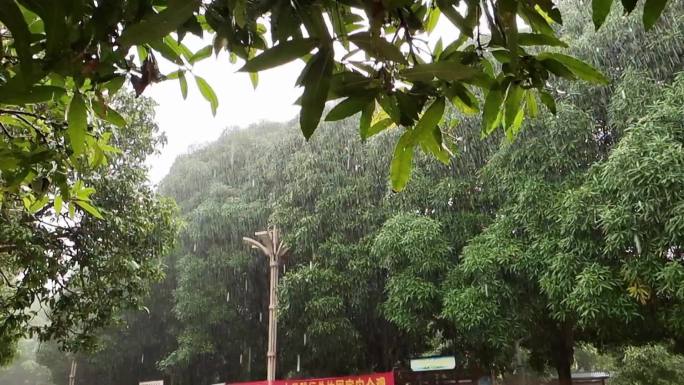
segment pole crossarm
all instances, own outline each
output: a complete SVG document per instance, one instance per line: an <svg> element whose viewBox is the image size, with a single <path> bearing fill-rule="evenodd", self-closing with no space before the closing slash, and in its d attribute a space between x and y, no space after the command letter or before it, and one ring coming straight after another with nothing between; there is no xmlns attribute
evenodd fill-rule
<svg viewBox="0 0 684 385"><path fill-rule="evenodd" d="M256 239L247 237L243 237L244 242L254 248L259 250L268 258L270 274L269 303L269 321L268 338L267 361L267 382L271 385L275 379L276 369L277 316L277 312L278 302L277 293L279 266L282 257L286 255L289 250L282 240L279 239L279 233L277 227L272 227L274 228L264 231L255 232Z"/></svg>

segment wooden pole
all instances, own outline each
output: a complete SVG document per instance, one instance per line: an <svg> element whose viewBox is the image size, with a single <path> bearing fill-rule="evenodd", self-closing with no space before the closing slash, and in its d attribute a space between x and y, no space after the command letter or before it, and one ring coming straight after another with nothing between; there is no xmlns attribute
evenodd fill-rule
<svg viewBox="0 0 684 385"><path fill-rule="evenodd" d="M266 256L269 263L270 282L269 291L269 314L268 337L267 362L267 380L269 385L273 384L276 374L277 331L277 312L278 304L277 291L279 275L278 267L281 259L287 252L287 248L279 238L278 230L275 227L271 230L263 231L254 233L257 239L243 237L243 241L255 248L260 250Z"/></svg>

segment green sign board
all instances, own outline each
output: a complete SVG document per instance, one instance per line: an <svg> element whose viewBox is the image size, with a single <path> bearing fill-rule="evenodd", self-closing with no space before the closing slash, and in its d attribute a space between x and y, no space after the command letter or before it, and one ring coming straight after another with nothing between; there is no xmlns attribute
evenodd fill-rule
<svg viewBox="0 0 684 385"><path fill-rule="evenodd" d="M415 372L427 371L448 370L453 370L456 366L455 356L441 356L439 357L428 357L412 359L410 361L410 366L411 370Z"/></svg>

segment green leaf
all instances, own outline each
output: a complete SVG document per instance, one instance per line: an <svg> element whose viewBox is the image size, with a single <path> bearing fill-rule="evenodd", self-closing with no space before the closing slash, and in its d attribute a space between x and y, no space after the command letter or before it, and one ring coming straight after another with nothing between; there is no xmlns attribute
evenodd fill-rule
<svg viewBox="0 0 684 385"><path fill-rule="evenodd" d="M634 10L638 2L638 0L622 0L621 2L623 6L624 12L624 13L628 15L629 14Z"/></svg>
<svg viewBox="0 0 684 385"><path fill-rule="evenodd" d="M160 39L177 30L179 26L189 19L198 8L201 2L194 0L178 0L168 2L168 7L162 11L147 17L135 24L125 27L119 40L119 44L127 47L138 44L143 44Z"/></svg>
<svg viewBox="0 0 684 385"><path fill-rule="evenodd" d="M33 104L45 102L61 97L65 92L64 88L53 86L35 86L22 90L15 89L6 85L7 86L0 87L0 103L11 105L20 105Z"/></svg>
<svg viewBox="0 0 684 385"><path fill-rule="evenodd" d="M212 113L215 117L217 111L218 105L218 100L216 95L213 89L206 80L199 76L195 75L195 80L199 90L202 95L206 100L210 102Z"/></svg>
<svg viewBox="0 0 684 385"><path fill-rule="evenodd" d="M194 64L199 61L203 60L211 56L213 48L212 45L207 45L193 54L189 59L189 63Z"/></svg>
<svg viewBox="0 0 684 385"><path fill-rule="evenodd" d="M124 84L126 80L126 76L118 76L108 81L107 82L102 84L101 86L108 91L109 95L113 95L117 93L121 88Z"/></svg>
<svg viewBox="0 0 684 385"><path fill-rule="evenodd" d="M439 8L435 7L429 11L429 14L427 22L425 25L425 30L427 33L431 33L433 31L437 24L439 20L441 13Z"/></svg>
<svg viewBox="0 0 684 385"><path fill-rule="evenodd" d="M567 48L568 46L566 43L554 36L550 36L542 34L534 33L518 33L518 44L521 46L529 46L540 45L564 47Z"/></svg>
<svg viewBox="0 0 684 385"><path fill-rule="evenodd" d="M363 110L368 104L372 99L366 96L353 96L346 99L339 103L333 108L330 111L327 115L325 119L327 121L335 121L344 119L357 113Z"/></svg>
<svg viewBox="0 0 684 385"><path fill-rule="evenodd" d="M84 101L80 93L76 92L73 96L67 112L67 120L68 126L67 133L72 147L76 156L85 152L85 141L87 130L87 109Z"/></svg>
<svg viewBox="0 0 684 385"><path fill-rule="evenodd" d="M17 53L21 68L25 75L29 75L32 71L33 63L32 54L30 44L32 40L31 33L22 13L20 9L13 0L0 0L0 22L5 25L10 32L13 38L13 45ZM3 35L2 39L8 42Z"/></svg>
<svg viewBox="0 0 684 385"><path fill-rule="evenodd" d="M573 57L558 53L546 52L538 55L536 59L543 60L547 58L553 59L561 63L579 78L590 82L602 84L608 84L609 80L597 70L591 66Z"/></svg>
<svg viewBox="0 0 684 385"><path fill-rule="evenodd" d="M394 123L391 118L386 118L381 120L380 120L374 124L368 129L367 134L367 138L369 138L383 131L393 125Z"/></svg>
<svg viewBox="0 0 684 385"><path fill-rule="evenodd" d="M301 57L311 52L318 44L318 40L312 38L297 39L282 42L266 50L259 55L248 61L239 71L246 72L256 72L279 66Z"/></svg>
<svg viewBox="0 0 684 385"><path fill-rule="evenodd" d="M525 4L521 3L519 7L520 16L531 26L533 31L538 32L544 35L551 37L555 36L555 32L546 19L535 9L529 7Z"/></svg>
<svg viewBox="0 0 684 385"><path fill-rule="evenodd" d="M104 105L100 105L94 102L93 109L98 116L102 119L119 127L126 127L126 121L119 113L108 106Z"/></svg>
<svg viewBox="0 0 684 385"><path fill-rule="evenodd" d="M371 136L370 132L371 126L372 121L376 103L374 99L373 99L363 108L362 113L360 120L359 132L362 140L365 140Z"/></svg>
<svg viewBox="0 0 684 385"><path fill-rule="evenodd" d="M478 101L477 97L464 86L458 83L455 83L445 91L445 94L450 100L459 110L465 114L474 114L479 110Z"/></svg>
<svg viewBox="0 0 684 385"><path fill-rule="evenodd" d="M414 129L418 140L425 148L443 163L448 164L450 160L450 156L442 146L441 135L438 125L444 113L445 107L445 98L438 98L429 106L416 125Z"/></svg>
<svg viewBox="0 0 684 385"><path fill-rule="evenodd" d="M188 87L186 78L184 72L179 72L178 76L181 92L183 99L187 99Z"/></svg>
<svg viewBox="0 0 684 385"><path fill-rule="evenodd" d="M303 78L304 91L302 95L300 118L300 127L307 141L314 132L318 125L325 106L330 85L334 62L332 48L318 50L311 60L311 64Z"/></svg>
<svg viewBox="0 0 684 385"><path fill-rule="evenodd" d="M258 85L259 80L259 76L257 72L250 72L249 75L251 83L253 87L253 89L256 89Z"/></svg>
<svg viewBox="0 0 684 385"><path fill-rule="evenodd" d="M486 136L490 135L496 127L503 100L503 93L498 85L489 90L485 98L482 121L483 121L483 135Z"/></svg>
<svg viewBox="0 0 684 385"><path fill-rule="evenodd" d="M544 67L546 69L553 74L559 77L571 80L576 80L577 78L573 72L571 71L564 65L558 61L553 59L545 59L540 62Z"/></svg>
<svg viewBox="0 0 684 385"><path fill-rule="evenodd" d="M644 3L643 20L644 26L646 31L650 30L654 26L656 22L659 18L663 11L666 5L668 0L646 0L645 5Z"/></svg>
<svg viewBox="0 0 684 385"><path fill-rule="evenodd" d="M511 83L508 88L504 104L504 127L507 129L512 127L517 115L521 111L522 107L522 102L525 95L525 91L518 85L514 83Z"/></svg>
<svg viewBox="0 0 684 385"><path fill-rule="evenodd" d="M393 190L397 192L403 190L410 179L415 145L414 130L408 130L403 133L396 145L390 168L390 177Z"/></svg>
<svg viewBox="0 0 684 385"><path fill-rule="evenodd" d="M183 60L182 60L180 52L173 49L166 41L166 39L162 39L164 40L159 40L148 43L154 50L162 55L166 59L175 64L179 65L183 65Z"/></svg>
<svg viewBox="0 0 684 385"><path fill-rule="evenodd" d="M592 0L592 19L596 30L598 30L605 21L610 12L613 0Z"/></svg>
<svg viewBox="0 0 684 385"><path fill-rule="evenodd" d="M54 209L57 214L61 213L62 209L63 201L63 199L61 195L56 195L54 199Z"/></svg>
<svg viewBox="0 0 684 385"><path fill-rule="evenodd" d="M388 60L403 64L407 64L407 61L404 55L399 48L381 37L373 37L367 32L361 32L349 36L348 40L366 52L367 54L380 60Z"/></svg>
<svg viewBox="0 0 684 385"><path fill-rule="evenodd" d="M93 207L89 202L82 200L73 200L74 204L75 203L84 210L93 216L99 219L104 219L104 218L97 208Z"/></svg>
<svg viewBox="0 0 684 385"><path fill-rule="evenodd" d="M471 0L468 5L468 12L464 18L454 6L455 5L459 5L460 1L456 2L449 0L437 0L437 4L441 11L447 18L447 19L459 29L461 35L464 36L473 37L473 30L477 21L475 17L470 16L474 13L476 13L475 6Z"/></svg>
<svg viewBox="0 0 684 385"><path fill-rule="evenodd" d="M482 75L482 71L476 68L463 65L459 63L448 61L440 61L427 64L420 64L400 72L401 76L410 81L429 81L436 77L443 80L452 81L456 81L472 79L478 76Z"/></svg>
<svg viewBox="0 0 684 385"><path fill-rule="evenodd" d="M395 96L393 95L380 94L377 98L378 102L382 108L395 123L400 124L401 119L401 115L397 100Z"/></svg>
<svg viewBox="0 0 684 385"><path fill-rule="evenodd" d="M539 91L539 96L541 101L549 110L551 112L555 115L557 111L556 110L556 104L554 98L547 92L543 91Z"/></svg>

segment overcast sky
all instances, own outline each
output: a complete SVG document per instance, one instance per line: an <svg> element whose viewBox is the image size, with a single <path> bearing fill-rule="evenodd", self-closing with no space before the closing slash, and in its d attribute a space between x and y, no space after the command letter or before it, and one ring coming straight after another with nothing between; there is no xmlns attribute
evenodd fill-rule
<svg viewBox="0 0 684 385"><path fill-rule="evenodd" d="M280 67L260 73L259 85L255 91L247 73L237 73L240 65L230 63L227 55L224 51L216 58L207 59L197 64L193 71L208 81L215 91L220 102L216 116L212 116L209 104L198 91L192 76L187 76L188 84L188 98L183 100L177 80L168 80L151 86L143 94L154 99L158 104L156 111L156 120L168 139L168 143L161 151L161 155L150 159L150 179L155 185L167 174L175 158L179 155L187 152L190 146L215 140L226 127L236 126L243 127L263 120L278 121L286 121L295 117L299 109L293 104L303 90L295 88L294 83L304 64L301 60ZM192 41L187 38L185 42L193 52L207 44L197 40ZM171 72L175 69L160 62L161 73Z"/></svg>
<svg viewBox="0 0 684 385"><path fill-rule="evenodd" d="M300 60L269 70L259 73L259 86L254 90L248 74L236 72L242 64L233 64L229 62L228 54L224 51L216 58L212 57L197 64L193 70L198 75L206 79L216 92L219 102L218 112L214 118L211 113L210 105L199 92L191 75L187 74L188 88L188 98L183 100L177 79L151 85L144 94L154 99L158 104L156 111L156 119L162 131L167 135L168 143L161 151L161 155L150 159L150 178L153 184L158 184L168 172L177 156L187 152L192 145L206 143L217 139L225 128L233 126L245 127L263 120L276 121L287 121L296 117L299 108L293 104L303 90L294 86L295 81L304 66L304 62ZM433 48L439 36L443 37L445 46L458 37L454 27L444 18L440 18L434 33L428 38ZM194 52L211 43L210 39L202 40L189 36L183 42ZM162 58L158 58L161 72L167 74L177 69Z"/></svg>

